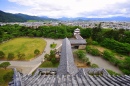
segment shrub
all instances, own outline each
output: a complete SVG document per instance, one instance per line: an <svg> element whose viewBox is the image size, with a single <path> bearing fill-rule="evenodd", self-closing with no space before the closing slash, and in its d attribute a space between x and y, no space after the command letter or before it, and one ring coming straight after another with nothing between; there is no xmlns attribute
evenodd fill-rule
<svg viewBox="0 0 130 86"><path fill-rule="evenodd" d="M87 63L88 61L89 63L89 58L87 57L85 58L82 59L82 60Z"/></svg>
<svg viewBox="0 0 130 86"><path fill-rule="evenodd" d="M55 48L57 44L56 45L53 41L53 44L50 44L50 48L54 48L53 49Z"/></svg>
<svg viewBox="0 0 130 86"><path fill-rule="evenodd" d="M52 56L51 61L53 64L57 63L57 60L54 56L53 58Z"/></svg>
<svg viewBox="0 0 130 86"><path fill-rule="evenodd" d="M37 49L35 49L34 52L35 55L37 55L41 52Z"/></svg>
<svg viewBox="0 0 130 86"><path fill-rule="evenodd" d="M50 53L50 57L52 57L50 58L55 57L56 51L57 50L51 50Z"/></svg>
<svg viewBox="0 0 130 86"><path fill-rule="evenodd" d="M96 41L92 41L92 45L98 45L98 42Z"/></svg>
<svg viewBox="0 0 130 86"><path fill-rule="evenodd" d="M23 59L25 59L24 56L25 58L25 54L23 53L18 52L18 54L17 55L20 60Z"/></svg>
<svg viewBox="0 0 130 86"><path fill-rule="evenodd" d="M130 74L130 70L125 69L121 69L123 73L129 75Z"/></svg>
<svg viewBox="0 0 130 86"><path fill-rule="evenodd" d="M44 59L44 60L48 61L52 60L51 59L49 54L45 54Z"/></svg>
<svg viewBox="0 0 130 86"><path fill-rule="evenodd" d="M93 49L95 48L91 49L91 52L90 53L95 56L99 56L100 55L100 51L97 49Z"/></svg>
<svg viewBox="0 0 130 86"><path fill-rule="evenodd" d="M91 51L91 47L90 46L86 46L86 50L89 54Z"/></svg>
<svg viewBox="0 0 130 86"><path fill-rule="evenodd" d="M103 39L105 40L100 44L105 47L113 50L117 52L117 53L126 54L124 55L129 55L130 51L130 44L126 43L123 43L116 41L115 40L106 38L107 39Z"/></svg>
<svg viewBox="0 0 130 86"><path fill-rule="evenodd" d="M111 60L109 59L115 58L113 53L107 50L106 49L103 53L103 58L107 59L105 60Z"/></svg>
<svg viewBox="0 0 130 86"><path fill-rule="evenodd" d="M0 57L1 59L5 57L5 55L3 51L0 51Z"/></svg>
<svg viewBox="0 0 130 86"><path fill-rule="evenodd" d="M81 50L77 50L76 52L75 50L75 53L79 59L82 59L86 57L86 55L85 51Z"/></svg>
<svg viewBox="0 0 130 86"><path fill-rule="evenodd" d="M108 70L107 68L107 72L111 75L121 75L111 70Z"/></svg>
<svg viewBox="0 0 130 86"><path fill-rule="evenodd" d="M92 64L91 67L94 68L98 68L98 65L96 64Z"/></svg>
<svg viewBox="0 0 130 86"><path fill-rule="evenodd" d="M116 66L120 66L118 65L122 62L121 61L117 59L113 56L114 57L110 57L112 58L108 60Z"/></svg>
<svg viewBox="0 0 130 86"><path fill-rule="evenodd" d="M93 42L91 37L87 39L86 38L87 44L87 45L91 45L92 43Z"/></svg>
<svg viewBox="0 0 130 86"><path fill-rule="evenodd" d="M124 61L124 64L126 68L130 70L130 57L126 57Z"/></svg>
<svg viewBox="0 0 130 86"><path fill-rule="evenodd" d="M89 62L88 60L87 65L90 66L91 64L90 60Z"/></svg>
<svg viewBox="0 0 130 86"><path fill-rule="evenodd" d="M14 53L8 53L8 59L10 60L14 59Z"/></svg>

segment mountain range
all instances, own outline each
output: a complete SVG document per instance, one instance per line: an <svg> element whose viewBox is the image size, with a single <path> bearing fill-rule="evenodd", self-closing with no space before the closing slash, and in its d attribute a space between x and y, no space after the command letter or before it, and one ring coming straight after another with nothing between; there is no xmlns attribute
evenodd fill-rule
<svg viewBox="0 0 130 86"><path fill-rule="evenodd" d="M130 17L126 17L120 16L115 17L101 18L88 18L82 17L70 18L64 17L56 19L54 18L50 18L46 16L39 16L41 17L37 16L32 16L24 14L19 13L17 14L8 13L1 11L0 12L0 22L27 22L28 20L43 21L59 21L57 20L64 21L130 21Z"/></svg>
<svg viewBox="0 0 130 86"><path fill-rule="evenodd" d="M130 17L117 16L115 17L102 18L87 18L83 17L71 18L63 17L58 19L58 20L65 21L130 21Z"/></svg>
<svg viewBox="0 0 130 86"><path fill-rule="evenodd" d="M54 19L46 17L42 16L44 17L32 16L28 15L19 13L17 14L8 13L1 11L0 12L0 22L27 22L29 20L44 21L48 21L53 20L55 21L57 19Z"/></svg>

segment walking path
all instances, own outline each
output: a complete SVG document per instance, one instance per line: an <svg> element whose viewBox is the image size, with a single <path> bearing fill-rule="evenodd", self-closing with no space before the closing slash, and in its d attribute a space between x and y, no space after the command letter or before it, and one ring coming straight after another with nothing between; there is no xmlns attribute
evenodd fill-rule
<svg viewBox="0 0 130 86"><path fill-rule="evenodd" d="M123 73L119 70L120 69L110 63L111 62L107 61L104 59L98 56L93 56L87 53L87 55L86 55L89 59L91 63L93 63L97 64L100 68L109 69L114 71L120 74L121 74Z"/></svg>
<svg viewBox="0 0 130 86"><path fill-rule="evenodd" d="M42 55L41 55L34 59L30 61L7 61L10 62L11 66L10 64L9 68L14 68L14 67L18 69L18 70L24 74L31 74L33 71L34 70L40 65L43 60L44 62L44 56L47 52L49 54L51 49L50 46L50 44L54 43L53 42L57 44L57 47L61 46L62 42L62 39L56 39L58 40L50 39L45 38L44 40L46 40L47 44L45 50L44 49L45 53L43 51ZM0 63L4 62L6 61L0 61Z"/></svg>

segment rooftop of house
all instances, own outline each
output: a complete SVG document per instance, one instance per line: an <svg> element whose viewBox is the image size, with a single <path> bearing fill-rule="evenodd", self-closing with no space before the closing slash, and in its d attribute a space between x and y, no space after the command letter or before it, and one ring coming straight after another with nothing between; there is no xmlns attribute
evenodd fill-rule
<svg viewBox="0 0 130 86"><path fill-rule="evenodd" d="M79 34L75 34L76 39L81 39L79 40L83 39Z"/></svg>
<svg viewBox="0 0 130 86"><path fill-rule="evenodd" d="M86 40L82 39L77 40L79 39L70 39L71 46L72 45L86 45L86 43L87 45Z"/></svg>

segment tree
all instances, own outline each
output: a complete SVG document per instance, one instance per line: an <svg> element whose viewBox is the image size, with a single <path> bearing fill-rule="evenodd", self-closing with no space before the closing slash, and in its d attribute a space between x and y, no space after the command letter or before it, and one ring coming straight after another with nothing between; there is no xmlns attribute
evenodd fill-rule
<svg viewBox="0 0 130 86"><path fill-rule="evenodd" d="M10 65L12 65L8 62L4 62L0 64L0 67L4 68L6 71L6 68Z"/></svg>
<svg viewBox="0 0 130 86"><path fill-rule="evenodd" d="M13 58L14 60L14 53L8 53L8 59L12 60Z"/></svg>
<svg viewBox="0 0 130 86"><path fill-rule="evenodd" d="M37 49L35 49L34 52L35 55L37 55L41 52Z"/></svg>
<svg viewBox="0 0 130 86"><path fill-rule="evenodd" d="M92 31L92 39L95 41L97 41L99 37L100 34L100 39L102 37L100 32L102 31L101 26L101 22L98 26L93 28Z"/></svg>
<svg viewBox="0 0 130 86"><path fill-rule="evenodd" d="M56 50L51 50L50 52L50 56L49 54L45 54L44 58L46 61L50 61L54 64L58 62L55 55L56 54Z"/></svg>
<svg viewBox="0 0 130 86"><path fill-rule="evenodd" d="M85 38L89 38L90 37L92 33L92 29L91 28L87 28L85 29L81 29L81 36Z"/></svg>
<svg viewBox="0 0 130 86"><path fill-rule="evenodd" d="M0 51L0 57L1 59L5 57L5 55L3 51Z"/></svg>

